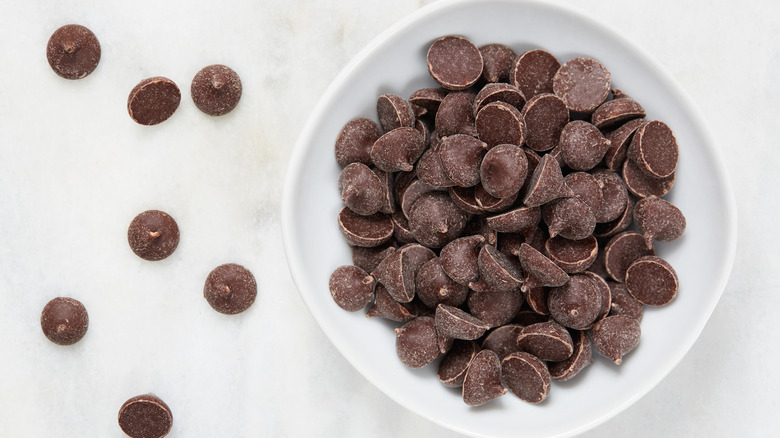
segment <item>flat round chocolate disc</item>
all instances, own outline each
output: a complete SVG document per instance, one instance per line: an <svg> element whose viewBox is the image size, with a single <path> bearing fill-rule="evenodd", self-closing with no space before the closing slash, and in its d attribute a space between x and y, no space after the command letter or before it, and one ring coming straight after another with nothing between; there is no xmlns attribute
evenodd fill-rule
<svg viewBox="0 0 780 438"><path fill-rule="evenodd" d="M146 394L133 397L126 401L120 409L118 416L118 422L123 432L132 438L162 438L168 434L172 426L172 414L170 408L159 398L152 394Z"/></svg>
<svg viewBox="0 0 780 438"><path fill-rule="evenodd" d="M127 105L129 114L132 119L138 123L144 125L156 125L166 120L171 117L179 105L181 98L181 93L177 85L171 80L164 77L153 77L142 80L130 92Z"/></svg>
<svg viewBox="0 0 780 438"><path fill-rule="evenodd" d="M242 83L237 73L227 66L218 64L206 66L196 74L191 85L191 93L194 103L202 112L214 116L218 116L226 114L234 109L240 100L242 93Z"/></svg>
<svg viewBox="0 0 780 438"><path fill-rule="evenodd" d="M61 27L52 34L48 42L46 53L49 64L56 74L66 79L80 79L85 77L95 70L101 57L101 47L94 33L84 26L74 24L70 24Z"/></svg>
<svg viewBox="0 0 780 438"><path fill-rule="evenodd" d="M243 312L251 306L255 300L257 293L257 284L255 278L249 270L240 265L231 263L221 265L216 268L208 275L204 287L204 296L213 309L224 314L235 314Z"/></svg>

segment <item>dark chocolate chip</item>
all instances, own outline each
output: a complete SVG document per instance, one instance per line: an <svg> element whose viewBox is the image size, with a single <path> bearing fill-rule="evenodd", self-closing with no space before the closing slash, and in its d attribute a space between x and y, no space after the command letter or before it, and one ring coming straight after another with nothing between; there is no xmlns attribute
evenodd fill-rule
<svg viewBox="0 0 780 438"><path fill-rule="evenodd" d="M481 46L479 49L483 59L483 69L482 76L487 83L505 82L509 82L509 72L517 55L511 48L503 44L494 43Z"/></svg>
<svg viewBox="0 0 780 438"><path fill-rule="evenodd" d="M349 311L356 311L365 307L372 299L375 283L375 279L362 269L356 266L341 266L332 273L329 280L329 289L332 297L337 305L343 309Z"/></svg>
<svg viewBox="0 0 780 438"><path fill-rule="evenodd" d="M602 159L609 148L611 143L601 133L595 126L585 121L575 120L567 124L563 129L561 133L559 145L562 159L568 167L574 170L589 170L595 167Z"/></svg>
<svg viewBox="0 0 780 438"><path fill-rule="evenodd" d="M54 32L49 39L46 50L47 59L49 64L56 74L66 79L82 79L94 71L98 64L101 56L101 48L99 42L93 32L83 26L75 24L70 24L61 27Z"/></svg>
<svg viewBox="0 0 780 438"><path fill-rule="evenodd" d="M441 335L455 339L469 340L473 340L482 336L489 327L489 326L474 316L458 308L444 304L440 304L436 307L435 316L435 321L437 333Z"/></svg>
<svg viewBox="0 0 780 438"><path fill-rule="evenodd" d="M539 164L534 171L528 183L527 191L524 200L524 204L531 207L545 204L555 199L560 198L573 196L573 192L565 183L560 167L555 159L550 154L546 154L541 160Z"/></svg>
<svg viewBox="0 0 780 438"><path fill-rule="evenodd" d="M375 247L383 244L389 240L393 235L394 227L393 222L390 216L386 214L380 213L368 216L361 216L351 211L348 207L344 207L339 214L338 220L339 228L348 243L353 246L370 247Z"/></svg>
<svg viewBox="0 0 780 438"><path fill-rule="evenodd" d="M409 217L409 226L417 241L430 248L440 248L461 235L466 225L466 215L451 199L447 193L439 192L430 192L421 196L413 205Z"/></svg>
<svg viewBox="0 0 780 438"><path fill-rule="evenodd" d="M553 55L546 51L540 49L536 49L525 52L515 59L510 72L510 82L521 90L527 99L530 99L537 95L545 93L553 93L553 78L561 66L559 62Z"/></svg>
<svg viewBox="0 0 780 438"><path fill-rule="evenodd" d="M520 250L520 259L521 265L526 277L522 286L522 290L526 292L533 288L540 286L554 287L564 285L569 279L568 274L540 252L526 243L522 243Z"/></svg>
<svg viewBox="0 0 780 438"><path fill-rule="evenodd" d="M686 226L686 220L682 212L675 206L671 203L661 198L651 196L640 200L636 204L633 213L634 222L644 235L647 248L652 249L654 240L661 241L671 241L677 239L684 233Z"/></svg>
<svg viewBox="0 0 780 438"><path fill-rule="evenodd" d="M592 174L585 172L572 172L564 177L564 183L571 189L575 196L587 204L594 213L600 212L603 202L603 198L601 186Z"/></svg>
<svg viewBox="0 0 780 438"><path fill-rule="evenodd" d="M178 245L180 236L178 227L174 219L168 214L158 210L148 210L137 215L131 222L128 228L127 237L130 248L136 255L146 260L155 261L165 259L173 253Z"/></svg>
<svg viewBox="0 0 780 438"><path fill-rule="evenodd" d="M457 185L461 187L471 187L477 185L480 181L480 165L487 149L487 144L471 136L462 134L454 134L443 139L439 149L439 158L442 168L449 179Z"/></svg>
<svg viewBox="0 0 780 438"><path fill-rule="evenodd" d="M368 165L373 164L370 155L371 150L374 144L381 135L378 125L372 120L365 118L358 118L350 121L343 127L338 136L335 145L335 154L338 165L343 167L353 162L359 162Z"/></svg>
<svg viewBox="0 0 780 438"><path fill-rule="evenodd" d="M592 112L607 99L610 89L610 74L602 64L592 58L575 58L562 65L555 75L553 82L554 93L563 100L571 111L585 113Z"/></svg>
<svg viewBox="0 0 780 438"><path fill-rule="evenodd" d="M576 197L562 198L556 199L542 206L541 210L542 218L547 225L550 237L560 236L568 239L575 240L584 239L593 234L596 224L596 219L592 211L588 205L580 199Z"/></svg>
<svg viewBox="0 0 780 438"><path fill-rule="evenodd" d="M572 335L573 343L573 353L569 358L563 361L548 364L549 371L552 379L563 381L569 380L578 374L586 367L593 363L592 350L591 344L589 339L586 335L584 331L575 330Z"/></svg>
<svg viewBox="0 0 780 438"><path fill-rule="evenodd" d="M410 103L398 95L392 94L383 94L377 100L376 109L380 125L386 133L400 127L415 127L415 115Z"/></svg>
<svg viewBox="0 0 780 438"><path fill-rule="evenodd" d="M398 322L408 322L415 318L416 314L412 313L404 306L393 299L389 294L386 289L381 283L377 283L374 292L374 301L365 315L369 318L379 317Z"/></svg>
<svg viewBox="0 0 780 438"><path fill-rule="evenodd" d="M674 299L679 288L679 281L676 272L668 262L656 256L644 256L634 261L626 271L625 284L628 292L642 304L653 306L661 306L667 304Z"/></svg>
<svg viewBox="0 0 780 438"><path fill-rule="evenodd" d="M455 182L450 179L445 172L441 162L439 152L440 145L430 147L425 151L418 161L416 167L416 174L419 180L432 187L439 188L444 188L456 186Z"/></svg>
<svg viewBox="0 0 780 438"><path fill-rule="evenodd" d="M640 170L632 160L625 160L623 164L622 171L623 178L627 188L634 195L642 198L652 196L661 197L667 194L674 185L675 179L675 173L666 178L660 179L650 177Z"/></svg>
<svg viewBox="0 0 780 438"><path fill-rule="evenodd" d="M427 61L428 69L433 79L443 87L450 90L461 90L467 88L476 83L482 74L483 68L483 59L479 49L467 39L459 36L446 36L436 40L430 47L427 53Z"/></svg>
<svg viewBox="0 0 780 438"><path fill-rule="evenodd" d="M627 231L616 235L608 242L604 249L604 263L606 270L613 279L621 283L625 282L626 269L636 260L641 257L649 255L654 255L654 251L646 247L644 239L642 235L635 232Z"/></svg>
<svg viewBox="0 0 780 438"><path fill-rule="evenodd" d="M479 281L486 283L492 291L516 290L522 284L522 271L493 245L484 245L480 251L477 261L479 267L480 277Z"/></svg>
<svg viewBox="0 0 780 438"><path fill-rule="evenodd" d="M501 233L515 233L528 232L536 228L541 218L541 211L539 207L528 207L524 206L496 215L487 217L486 220L489 227Z"/></svg>
<svg viewBox="0 0 780 438"><path fill-rule="evenodd" d="M557 322L566 327L576 329L582 329L588 327L599 315L601 308L601 297L592 279L582 274L576 274L571 276L568 282L562 286L552 289L549 294L548 305L552 316Z"/></svg>
<svg viewBox="0 0 780 438"><path fill-rule="evenodd" d="M213 309L221 313L231 315L240 313L246 310L254 303L257 293L257 284L255 278L249 270L238 264L231 263L221 265L212 270L207 277L203 291L204 297Z"/></svg>
<svg viewBox="0 0 780 438"><path fill-rule="evenodd" d="M240 79L236 72L225 65L216 64L205 67L196 74L191 84L191 96L196 106L203 112L209 115L216 116L220 116L228 113L236 107L242 95L242 84Z"/></svg>
<svg viewBox="0 0 780 438"><path fill-rule="evenodd" d="M524 292L525 301L533 312L542 315L550 315L548 304L549 290L548 288L541 286L532 287Z"/></svg>
<svg viewBox="0 0 780 438"><path fill-rule="evenodd" d="M662 121L650 121L637 129L632 140L627 152L628 158L632 160L642 172L653 178L664 179L670 177L674 172L677 166L679 152L676 139L671 129Z"/></svg>
<svg viewBox="0 0 780 438"><path fill-rule="evenodd" d="M415 91L410 95L409 100L410 103L424 108L431 114L436 113L441 102L448 93L447 89L439 88L423 88Z"/></svg>
<svg viewBox="0 0 780 438"><path fill-rule="evenodd" d="M424 149L423 137L418 130L412 127L400 127L386 133L377 139L370 151L370 155L371 159L377 168L389 172L395 172L402 171L407 172L413 170L414 164L423 153Z"/></svg>
<svg viewBox="0 0 780 438"><path fill-rule="evenodd" d="M133 397L129 399L121 406L118 416L118 422L123 432L132 438L162 438L168 434L172 426L173 419L171 411L167 404L158 397L152 394L145 394Z"/></svg>
<svg viewBox="0 0 780 438"><path fill-rule="evenodd" d="M519 310L523 301L522 295L516 290L481 292L474 291L470 292L467 300L469 312L491 327L498 327L511 321Z"/></svg>
<svg viewBox="0 0 780 438"><path fill-rule="evenodd" d="M156 125L170 118L179 106L181 98L181 93L177 85L170 79L163 77L154 77L141 80L131 91L128 98L127 107L130 117L136 122L143 125Z"/></svg>
<svg viewBox="0 0 780 438"><path fill-rule="evenodd" d="M609 316L596 324L588 332L593 348L601 355L611 360L619 366L622 362L622 358L631 351L638 345L641 334L639 321L632 317L621 315Z"/></svg>
<svg viewBox="0 0 780 438"><path fill-rule="evenodd" d="M402 363L411 368L420 368L430 363L440 355L440 354L434 318L426 316L421 316L407 323L400 328L395 329L396 337L396 351Z"/></svg>
<svg viewBox="0 0 780 438"><path fill-rule="evenodd" d="M376 174L367 166L361 163L349 163L341 172L338 179L338 188L341 195L342 201L350 210L360 215L371 215L379 212L385 204L384 196L387 190L383 187L382 182Z"/></svg>
<svg viewBox="0 0 780 438"><path fill-rule="evenodd" d="M482 348L493 351L501 359L514 352L521 351L517 345L517 339L523 326L518 324L506 324L495 328L486 335L482 343Z"/></svg>
<svg viewBox="0 0 780 438"><path fill-rule="evenodd" d="M636 319L642 321L644 306L629 293L625 284L612 281L608 281L607 283L610 289L611 297L611 305L609 313L609 316L618 315L625 315Z"/></svg>
<svg viewBox="0 0 780 438"><path fill-rule="evenodd" d="M518 195L517 193L504 198L498 198L489 194L481 184L478 184L475 189L474 195L476 203L485 211L495 213L504 211L514 205Z"/></svg>
<svg viewBox="0 0 780 438"><path fill-rule="evenodd" d="M451 198L456 205L465 212L475 215L481 215L485 214L485 209L476 201L476 187L470 187L466 188L457 186L448 188L448 192Z"/></svg>
<svg viewBox="0 0 780 438"><path fill-rule="evenodd" d="M563 100L553 94L546 93L537 95L527 101L521 113L528 131L526 141L526 145L531 149L538 152L545 151L552 149L558 144L562 130L569 121L569 112Z"/></svg>
<svg viewBox="0 0 780 438"><path fill-rule="evenodd" d="M473 111L473 106L475 98L475 94L467 90L449 93L442 101L435 116L435 130L442 138L454 134L463 134L476 136L476 129L474 125L475 117Z"/></svg>
<svg viewBox="0 0 780 438"><path fill-rule="evenodd" d="M552 361L556 362L568 359L573 354L573 341L568 331L558 323L554 321L548 321L527 326L523 328L518 336L517 341L518 346L521 350L532 354L543 361Z"/></svg>
<svg viewBox="0 0 780 438"><path fill-rule="evenodd" d="M499 101L486 104L480 109L475 118L475 126L477 131L478 137L488 145L488 149L503 144L510 144L518 146L522 145L527 135L527 129L522 115L516 108L508 103Z"/></svg>
<svg viewBox="0 0 780 438"><path fill-rule="evenodd" d="M546 365L542 361L531 354L526 352L514 352L505 357L501 362L501 370L502 380L508 389L520 399L529 403L536 404L542 402L548 397L551 385L551 377Z"/></svg>
<svg viewBox="0 0 780 438"><path fill-rule="evenodd" d="M598 129L609 129L624 123L630 120L645 117L646 115L645 111L639 103L628 97L619 99L615 99L603 103L593 112L591 121Z"/></svg>
<svg viewBox="0 0 780 438"><path fill-rule="evenodd" d="M396 246L394 242L388 242L388 243L375 247L352 247L352 262L354 264L367 272L371 272L379 263L396 250Z"/></svg>
<svg viewBox="0 0 780 438"><path fill-rule="evenodd" d="M471 406L479 406L484 404L505 394L507 390L503 385L501 380L502 372L502 367L501 362L496 353L490 350L482 350L473 358L465 375L462 394L464 402Z"/></svg>
<svg viewBox="0 0 780 438"><path fill-rule="evenodd" d="M440 304L444 304L452 306L459 306L465 302L469 292L467 286L456 282L448 276L442 266L441 261L438 257L434 257L425 263L420 269L416 278L416 292L421 301L429 308L434 309Z"/></svg>
<svg viewBox="0 0 780 438"><path fill-rule="evenodd" d="M482 235L473 235L455 239L443 247L440 253L440 258L441 266L447 275L456 282L462 285L467 285L471 282L477 281L479 277L478 257L481 249L486 240Z"/></svg>
<svg viewBox="0 0 780 438"><path fill-rule="evenodd" d="M617 218L608 222L598 223L594 231L594 235L599 238L604 237L610 237L619 233L627 229L632 224L634 205L634 201L629 197L627 201L626 207L621 215Z"/></svg>
<svg viewBox="0 0 780 438"><path fill-rule="evenodd" d="M41 327L45 336L52 342L59 345L70 345L74 344L83 338L87 331L89 321L86 309L82 303L72 298L64 297L56 297L48 302L42 310L40 321Z"/></svg>
<svg viewBox="0 0 780 438"><path fill-rule="evenodd" d="M526 100L522 92L515 86L505 83L489 83L484 86L477 94L474 101L474 115L475 117L484 106L493 102L504 102L509 104L521 111L525 104Z"/></svg>
<svg viewBox="0 0 780 438"><path fill-rule="evenodd" d="M621 168L626 159L627 150L630 143L636 130L647 122L643 118L641 119L635 119L628 122L611 131L605 132L605 136L610 142L610 146L604 157L604 162L608 169L615 171Z"/></svg>
<svg viewBox="0 0 780 438"><path fill-rule="evenodd" d="M569 274L581 272L588 268L596 258L598 253L598 243L595 237L591 236L578 240L567 239L561 236L556 236L547 240L545 246L545 252L549 258Z"/></svg>
<svg viewBox="0 0 780 438"><path fill-rule="evenodd" d="M466 373L470 363L477 354L479 350L479 346L473 341L465 341L457 340L443 358L439 364L437 375L441 383L448 387L462 387Z"/></svg>
<svg viewBox="0 0 780 438"><path fill-rule="evenodd" d="M626 186L621 177L616 173L606 169L600 168L591 172L599 184L602 190L602 207L598 212L594 212L596 217L597 222L608 222L619 218L626 208L628 201L628 194Z"/></svg>

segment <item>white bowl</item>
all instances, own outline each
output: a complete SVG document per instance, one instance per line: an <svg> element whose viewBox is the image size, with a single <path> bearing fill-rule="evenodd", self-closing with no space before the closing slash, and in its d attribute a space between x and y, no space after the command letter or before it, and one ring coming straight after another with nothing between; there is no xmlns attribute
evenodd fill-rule
<svg viewBox="0 0 780 438"><path fill-rule="evenodd" d="M330 340L358 371L400 405L447 428L475 436L568 436L587 430L621 412L657 385L685 355L699 335L723 291L732 265L736 244L736 208L726 172L712 136L695 105L669 74L642 50L601 23L568 8L539 1L476 1L438 2L401 21L370 43L340 74L325 93L307 123L292 154L283 196L282 220L285 248L291 274L308 308ZM333 302L328 290L328 279L335 267L351 263L351 254L338 229L336 220L341 204L336 182L340 170L334 159L334 142L342 126L351 119L359 116L376 119L375 104L377 96L389 92L408 97L416 88L437 86L427 73L425 54L432 40L447 34L459 34L479 45L495 42L507 44L519 53L540 46L564 61L581 55L601 60L612 74L613 84L643 104L649 118L663 120L673 128L681 150L676 185L667 197L685 213L688 225L684 237L673 243L658 243L657 252L674 266L680 278L679 295L669 306L645 310L640 344L619 367L599 358L571 382L554 383L549 398L541 405L529 405L509 394L476 409L463 404L459 391L446 388L437 381L435 365L416 370L406 368L396 357L392 324L364 317L365 312L346 313Z"/></svg>

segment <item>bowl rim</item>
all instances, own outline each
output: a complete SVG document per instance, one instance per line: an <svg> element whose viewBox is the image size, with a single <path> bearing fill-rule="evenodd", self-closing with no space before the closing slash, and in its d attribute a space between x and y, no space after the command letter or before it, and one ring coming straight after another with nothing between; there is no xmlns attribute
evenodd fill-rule
<svg viewBox="0 0 780 438"><path fill-rule="evenodd" d="M474 432L460 428L412 410L396 398L386 385L369 377L370 373L357 364L343 342L323 321L323 315L307 298L299 279L306 275L300 251L300 242L293 229L294 197L298 190L300 182L299 176L307 157L308 145L312 145L315 127L342 84L365 59L370 54L396 34L405 30L426 17L469 4L487 3L528 4L554 9L558 12L571 15L600 30L619 42L632 48L653 69L652 74L660 77L683 102L685 110L702 129L702 140L711 157L717 178L724 183L723 201L727 208L723 213L727 233L719 238L724 240L727 254L716 274L717 293L713 293L696 322L695 329L689 333L682 344L682 353L668 362L640 385L634 395L617 408L556 436L572 436L591 429L623 412L652 390L682 361L702 332L724 291L731 273L735 259L737 243L737 206L732 184L724 160L711 129L696 104L672 75L644 47L591 16L579 8L553 0L440 0L434 3L424 6L392 24L366 44L339 72L319 98L296 141L286 171L282 195L281 220L283 245L291 278L307 308L329 340L336 348L360 374L396 403L419 416L450 430L474 436Z"/></svg>

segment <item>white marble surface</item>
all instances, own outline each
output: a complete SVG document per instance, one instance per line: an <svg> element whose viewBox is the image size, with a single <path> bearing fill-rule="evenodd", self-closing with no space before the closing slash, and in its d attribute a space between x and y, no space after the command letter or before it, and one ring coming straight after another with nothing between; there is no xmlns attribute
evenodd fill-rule
<svg viewBox="0 0 780 438"><path fill-rule="evenodd" d="M272 436L408 436L449 437L455 434L400 407L365 380L337 352L313 321L291 282L283 256L279 222L280 194L286 163L297 136L313 105L335 75L368 41L397 20L419 8L426 1L222 1L113 2L108 1L6 2L0 5L0 47L4 55L0 92L0 410L0 437L121 437L115 414L126 398L154 391L170 405L175 416L171 437ZM777 237L768 232L780 210L771 186L780 158L774 127L780 117L778 4L766 0L740 6L734 1L683 2L660 0L648 5L630 2L564 0L613 26L649 51L679 80L708 119L729 165L739 210L739 241L736 261L729 285L700 338L680 365L655 389L623 413L583 436L768 436L780 429L777 368L780 334L774 327L776 309L780 306ZM100 39L104 55L95 73L81 81L63 81L50 70L43 52L51 31L70 21L88 26ZM202 298L202 284L210 268L231 261L244 264L258 276L259 296L251 310L232 318L215 313ZM135 214L150 207L166 210L176 218L182 230L181 245L170 259L156 263L143 262L128 251L125 228ZM244 95L236 111L222 118L210 118L197 111L189 97L189 81L202 66L218 62L232 66L243 77ZM183 103L172 118L157 127L136 126L126 114L126 94L141 78L166 75L182 87ZM43 304L58 294L80 298L90 313L90 330L83 340L70 348L53 345L42 336L38 320Z"/></svg>

